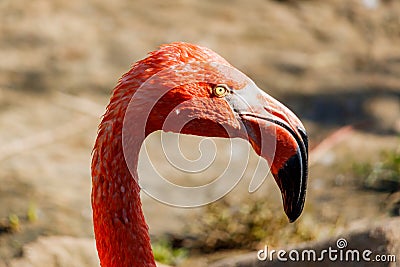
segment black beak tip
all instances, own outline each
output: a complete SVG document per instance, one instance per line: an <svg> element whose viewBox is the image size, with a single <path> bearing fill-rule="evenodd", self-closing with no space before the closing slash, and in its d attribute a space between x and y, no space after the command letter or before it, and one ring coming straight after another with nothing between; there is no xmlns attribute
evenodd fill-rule
<svg viewBox="0 0 400 267"><path fill-rule="evenodd" d="M304 156L299 152L298 152L287 160L283 167L279 171L277 175L277 181L281 191L283 200L284 208L286 214L290 222L295 222L301 214L303 210L305 199L306 188L307 182L307 163L304 159Z"/></svg>
<svg viewBox="0 0 400 267"><path fill-rule="evenodd" d="M297 211L287 211L286 214L288 218L290 223L292 223L296 221L300 216L302 212L303 208L303 207L299 208L298 207Z"/></svg>

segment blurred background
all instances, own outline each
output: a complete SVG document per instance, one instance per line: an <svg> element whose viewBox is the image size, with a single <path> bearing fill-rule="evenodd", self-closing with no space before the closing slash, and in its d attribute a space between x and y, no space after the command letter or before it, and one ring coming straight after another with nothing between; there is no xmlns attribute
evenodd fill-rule
<svg viewBox="0 0 400 267"><path fill-rule="evenodd" d="M304 122L310 138L310 172L308 193L304 213L296 223L290 225L284 216L280 195L271 177L255 194L246 193L248 182L243 183L221 200L211 205L196 209L182 209L167 207L143 194L143 203L157 259L171 265L186 266L205 266L217 259L257 249L266 244L278 248L307 241L326 238L353 226L400 215L400 72L400 0L350 0L308 1L238 0L202 1L188 0L170 1L140 0L135 1L77 0L30 1L18 0L0 0L0 266L97 266L97 257L94 249L90 199L91 182L90 173L91 153L99 121L112 89L121 75L129 69L131 64L164 43L186 41L211 48L255 81L257 85L292 109ZM148 142L149 153L164 167L163 158L157 154L160 146L157 133ZM194 145L199 139L183 139L182 143ZM223 140L216 140L218 147L226 146ZM170 175L184 182L186 177Z"/></svg>

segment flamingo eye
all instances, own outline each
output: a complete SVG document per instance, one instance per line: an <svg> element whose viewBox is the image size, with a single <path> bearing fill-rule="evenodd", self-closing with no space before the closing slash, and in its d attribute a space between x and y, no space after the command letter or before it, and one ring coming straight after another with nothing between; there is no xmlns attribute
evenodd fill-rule
<svg viewBox="0 0 400 267"><path fill-rule="evenodd" d="M224 84L220 84L216 85L213 89L213 94L218 97L222 97L226 95L229 91L228 86Z"/></svg>

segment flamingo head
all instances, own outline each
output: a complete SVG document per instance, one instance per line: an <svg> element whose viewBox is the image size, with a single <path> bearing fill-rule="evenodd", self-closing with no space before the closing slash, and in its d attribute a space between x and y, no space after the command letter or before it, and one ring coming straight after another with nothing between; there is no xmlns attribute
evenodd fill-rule
<svg viewBox="0 0 400 267"><path fill-rule="evenodd" d="M291 222L295 221L300 215L303 209L306 193L308 161L308 144L306 131L300 120L289 109L257 87L251 79L233 67L224 59L214 52L206 48L186 43L173 43L163 46L138 63L121 79L119 87L132 83L140 84L134 94L134 100L130 102L135 106L134 110L140 109L142 114L146 113L145 128L145 135L157 130L171 131L179 133L213 137L242 138L248 140L257 154L266 159L270 166L272 174L281 191L285 213Z"/></svg>

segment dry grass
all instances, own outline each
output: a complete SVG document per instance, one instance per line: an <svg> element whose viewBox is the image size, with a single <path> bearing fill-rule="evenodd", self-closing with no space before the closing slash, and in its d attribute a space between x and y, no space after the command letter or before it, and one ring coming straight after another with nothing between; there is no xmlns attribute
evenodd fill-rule
<svg viewBox="0 0 400 267"><path fill-rule="evenodd" d="M224 200L208 205L203 214L194 220L187 226L189 235L196 237L194 241L189 242L192 249L198 250L209 253L221 250L232 249L254 249L263 241L268 241L268 244L274 247L279 246L298 243L315 239L317 236L317 228L315 224L304 219L290 225L287 219L280 209L280 207L275 207L267 201L259 199L260 200L244 201L240 203L234 203Z"/></svg>

